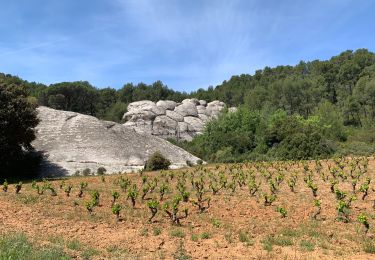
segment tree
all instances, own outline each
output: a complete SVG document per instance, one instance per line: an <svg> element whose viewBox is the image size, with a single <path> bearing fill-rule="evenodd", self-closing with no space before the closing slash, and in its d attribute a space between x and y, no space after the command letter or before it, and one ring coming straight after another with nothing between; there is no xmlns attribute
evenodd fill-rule
<svg viewBox="0 0 375 260"><path fill-rule="evenodd" d="M31 143L35 138L35 134L34 129L38 123L36 108L35 104L31 103L27 97L27 90L26 85L10 83L0 77L0 166L1 164L0 173L1 176L12 174L14 175L10 177L16 177L15 174L22 174L20 167L28 165L20 162L25 161L33 150Z"/></svg>

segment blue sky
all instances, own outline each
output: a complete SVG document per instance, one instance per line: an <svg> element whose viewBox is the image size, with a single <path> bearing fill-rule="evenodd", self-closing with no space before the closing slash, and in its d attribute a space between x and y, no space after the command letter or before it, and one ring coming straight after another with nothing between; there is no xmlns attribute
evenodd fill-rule
<svg viewBox="0 0 375 260"><path fill-rule="evenodd" d="M128 82L140 82L151 83L159 79L173 89L189 91L216 85L236 74L251 73L266 66L293 65L302 60L326 59L348 49L367 48L371 51L375 51L375 24L374 19L375 1L355 0L263 0L188 0L11 0L0 0L0 72L17 75L24 79L48 84L64 81L86 80L98 87L110 86L117 88Z"/></svg>

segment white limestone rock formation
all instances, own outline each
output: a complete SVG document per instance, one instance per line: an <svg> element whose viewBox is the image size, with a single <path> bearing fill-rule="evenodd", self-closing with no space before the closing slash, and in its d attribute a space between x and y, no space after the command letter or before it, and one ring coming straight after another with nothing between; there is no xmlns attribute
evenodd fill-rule
<svg viewBox="0 0 375 260"><path fill-rule="evenodd" d="M107 121L102 121L94 117L73 112L56 110L45 107L38 107L38 116L41 120L39 124L36 128L36 139L32 144L37 151L44 152L46 156L42 166L41 173L42 176L48 176L69 175L74 174L77 170L81 171L86 168L88 168L95 172L100 167L105 167L108 173L129 171L143 168L145 162L149 156L156 151L159 151L172 162L171 168L177 168L186 166L187 160L195 164L199 159L182 149L159 137L137 132L130 128L123 125ZM136 115L140 115L141 108L145 109L147 116L136 121L137 127L142 124L148 126L148 112L158 111L158 108L149 102L145 102L129 106L138 111ZM155 117L162 123L162 119L168 118L166 123L172 125L177 128L178 123L164 115ZM160 134L169 134L168 128L162 129Z"/></svg>
<svg viewBox="0 0 375 260"><path fill-rule="evenodd" d="M217 118L222 110L226 107L224 102L216 101L208 103L204 100L193 99L186 99L179 103L167 100L161 100L156 103L147 100L130 103L128 107L128 112L124 114L124 119L127 120L124 125L133 129L140 133L145 133L158 136L164 138L171 138L190 141L196 134L201 134L206 123L213 118ZM235 108L231 108L231 111L235 111Z"/></svg>

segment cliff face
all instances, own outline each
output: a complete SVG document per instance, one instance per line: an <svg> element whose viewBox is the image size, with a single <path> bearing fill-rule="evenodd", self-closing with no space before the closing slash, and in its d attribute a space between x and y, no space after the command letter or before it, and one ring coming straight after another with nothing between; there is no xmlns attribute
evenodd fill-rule
<svg viewBox="0 0 375 260"><path fill-rule="evenodd" d="M71 175L77 170L81 170L88 168L95 172L100 167L105 167L109 173L122 171L129 171L142 168L149 155L156 151L159 151L172 162L171 168L177 168L186 166L186 160L195 163L199 159L182 149L173 145L164 139L151 135L139 133L123 125L112 122L102 121L94 117L72 112L56 110L45 107L38 107L38 116L41 121L36 130L36 139L32 144L37 150L45 153L46 159L43 163L41 171L41 175L45 176L62 175Z"/></svg>
<svg viewBox="0 0 375 260"><path fill-rule="evenodd" d="M128 107L128 112L124 114L124 119L128 121L124 125L133 129L140 133L145 133L165 138L172 138L180 140L186 140L190 141L195 135L201 134L206 123L213 118L217 118L221 110L225 108L225 104L219 101L215 101L208 103L204 100L190 99L184 99L181 104L173 101L163 100L156 103L147 100L130 103Z"/></svg>

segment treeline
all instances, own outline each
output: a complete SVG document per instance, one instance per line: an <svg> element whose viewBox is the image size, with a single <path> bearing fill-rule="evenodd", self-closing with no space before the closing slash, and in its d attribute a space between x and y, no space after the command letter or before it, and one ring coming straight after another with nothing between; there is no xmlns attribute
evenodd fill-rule
<svg viewBox="0 0 375 260"><path fill-rule="evenodd" d="M286 159L324 157L336 154L364 153L369 154L374 152L375 133L375 54L365 49L346 51L325 61L316 60L308 62L302 61L295 66L278 66L274 68L267 67L254 73L235 76L218 86L201 89L190 93L174 91L159 81L149 85L141 83L137 84L126 83L121 89L108 88L98 89L86 81L57 83L48 86L41 84L27 82L13 76L0 74L3 84L21 84L27 88L30 103L88 114L105 120L120 121L130 102L145 100L157 101L165 99L177 101L193 97L209 101L220 100L232 106L242 107L239 112L231 115L225 114L219 120L208 125L203 136L197 137L190 143L180 145L207 160L216 161L238 161L261 157ZM308 139L309 147L305 146ZM294 128L287 129L290 125ZM317 151L314 147L320 147Z"/></svg>
<svg viewBox="0 0 375 260"><path fill-rule="evenodd" d="M273 68L266 67L262 70L256 71L254 75L247 74L236 76L216 87L198 91L194 93L196 97L209 100L218 99L233 107L242 104L253 110L265 110L274 111L281 109L290 114L298 114L306 118L310 116L315 108L323 101L327 101L339 108L346 125L362 126L368 121L375 121L375 54L365 49L360 49L356 51L346 51L326 61L316 61L307 62L301 61L297 66L280 66Z"/></svg>
<svg viewBox="0 0 375 260"><path fill-rule="evenodd" d="M297 114L307 118L312 115L313 111L322 101L327 101L337 107L344 118L344 125L362 126L375 120L375 54L365 49L360 49L356 51L346 51L326 61L317 60L309 62L301 61L297 66L278 66L274 68L266 67L262 70L256 71L254 75L246 74L235 76L216 87L210 87L206 90L202 89L189 93L174 91L159 81L149 85L142 83L136 84L128 83L118 90L110 87L100 89L93 86L88 82L84 81L74 82L64 82L46 86L42 84L23 82L28 85L31 95L37 99L38 104L58 109L70 110L95 116L102 119L119 121L128 103L143 100L157 101L163 99L178 101L192 97L209 101L220 100L231 106L237 106L244 105L252 110L274 112L280 109L284 111L289 115ZM6 78L10 81L23 81L19 78L2 74L0 77Z"/></svg>
<svg viewBox="0 0 375 260"><path fill-rule="evenodd" d="M38 105L51 107L55 109L72 111L95 116L101 119L120 122L126 110L129 103L142 100L150 100L155 101L167 99L177 101L181 101L190 96L187 93L175 91L169 88L160 81L158 81L150 85L142 83L136 84L128 83L118 90L110 87L100 89L93 86L88 81L66 82L52 84L48 86L38 83L25 81L17 77L0 73L0 78L3 82L19 84L26 86L29 95Z"/></svg>
<svg viewBox="0 0 375 260"><path fill-rule="evenodd" d="M206 90L199 90L194 93L195 97L209 100L216 99L222 100L231 106L241 106L240 110L234 114L227 113L207 126L202 136L196 137L191 143L180 143L181 146L208 161L223 162L228 161L232 162L257 159L261 160L278 159L310 159L353 154L370 155L375 154L375 54L363 48L354 52L347 51L326 61L301 62L295 66L279 66L275 68L266 67L252 75L233 76L229 81L225 81L222 85Z"/></svg>

